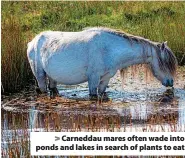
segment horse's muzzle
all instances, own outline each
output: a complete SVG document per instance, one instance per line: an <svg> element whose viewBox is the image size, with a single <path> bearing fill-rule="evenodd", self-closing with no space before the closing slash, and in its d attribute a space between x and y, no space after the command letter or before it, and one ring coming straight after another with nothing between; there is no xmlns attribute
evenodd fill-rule
<svg viewBox="0 0 185 158"><path fill-rule="evenodd" d="M173 79L166 79L165 82L161 83L165 86L168 87L173 87Z"/></svg>

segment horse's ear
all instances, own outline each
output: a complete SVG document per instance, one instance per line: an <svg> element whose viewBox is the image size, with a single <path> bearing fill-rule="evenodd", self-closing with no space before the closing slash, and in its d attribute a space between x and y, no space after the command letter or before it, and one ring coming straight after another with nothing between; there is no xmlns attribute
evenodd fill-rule
<svg viewBox="0 0 185 158"><path fill-rule="evenodd" d="M167 41L166 41L164 42L163 42L161 46L161 50L163 51L167 45Z"/></svg>
<svg viewBox="0 0 185 158"><path fill-rule="evenodd" d="M164 50L167 46L167 41L165 42L163 42L161 46L161 51L162 49L161 56L164 61L165 59L166 54Z"/></svg>

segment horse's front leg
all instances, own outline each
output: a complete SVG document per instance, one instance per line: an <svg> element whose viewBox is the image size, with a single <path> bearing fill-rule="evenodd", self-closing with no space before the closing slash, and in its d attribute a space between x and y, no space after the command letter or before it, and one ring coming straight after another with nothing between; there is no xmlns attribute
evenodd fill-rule
<svg viewBox="0 0 185 158"><path fill-rule="evenodd" d="M91 74L88 78L89 93L91 101L92 100L97 100L98 97L97 92L98 86L100 81L100 77L99 76L95 74Z"/></svg>
<svg viewBox="0 0 185 158"><path fill-rule="evenodd" d="M111 79L108 79L101 81L98 87L98 93L103 100L109 100L107 95L106 92L105 92L107 87L110 80Z"/></svg>
<svg viewBox="0 0 185 158"><path fill-rule="evenodd" d="M106 91L105 93L107 87L110 80L111 79L107 79L102 81L101 81L98 87L98 93L100 96L105 95Z"/></svg>
<svg viewBox="0 0 185 158"><path fill-rule="evenodd" d="M54 97L59 96L59 93L57 87L56 89L57 85L57 82L52 79L53 78L48 77L49 79L49 83L48 88L50 92L50 97L52 98L56 98Z"/></svg>

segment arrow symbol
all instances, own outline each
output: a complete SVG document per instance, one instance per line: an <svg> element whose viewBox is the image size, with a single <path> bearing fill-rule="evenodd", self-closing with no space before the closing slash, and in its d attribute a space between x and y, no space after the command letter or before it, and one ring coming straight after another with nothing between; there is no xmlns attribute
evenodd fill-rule
<svg viewBox="0 0 185 158"><path fill-rule="evenodd" d="M60 139L60 137L55 136L55 141L61 140Z"/></svg>

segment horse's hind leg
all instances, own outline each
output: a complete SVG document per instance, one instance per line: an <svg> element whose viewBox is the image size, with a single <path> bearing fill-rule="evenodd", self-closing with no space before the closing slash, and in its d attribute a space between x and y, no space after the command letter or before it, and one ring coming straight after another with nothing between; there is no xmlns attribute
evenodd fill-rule
<svg viewBox="0 0 185 158"><path fill-rule="evenodd" d="M43 71L42 71L38 73L35 73L35 75L39 88L38 90L38 88L36 89L37 93L41 92L42 93L47 93L46 78L46 73ZM40 88L40 92L39 90Z"/></svg>
<svg viewBox="0 0 185 158"><path fill-rule="evenodd" d="M49 83L48 87L50 91L50 97L52 98L56 98L54 97L59 95L59 93L56 87L57 87L57 82L52 79L53 78L48 77L49 79Z"/></svg>
<svg viewBox="0 0 185 158"><path fill-rule="evenodd" d="M47 93L47 87L46 78L46 74L44 70L42 69L40 65L35 66L37 65L36 64L38 64L38 63L34 64L31 64L31 68L34 75L37 81L39 88L37 86L36 90L37 94L46 93Z"/></svg>
<svg viewBox="0 0 185 158"><path fill-rule="evenodd" d="M46 93L47 92L46 79L46 73L42 67L42 65L40 61L40 49L42 46L43 40L41 43L39 42L40 40L38 35L37 38L36 38L30 42L28 43L27 56L33 73L36 78L39 88L36 89L37 93L42 92L42 93ZM34 48L38 47L37 48L37 49Z"/></svg>

